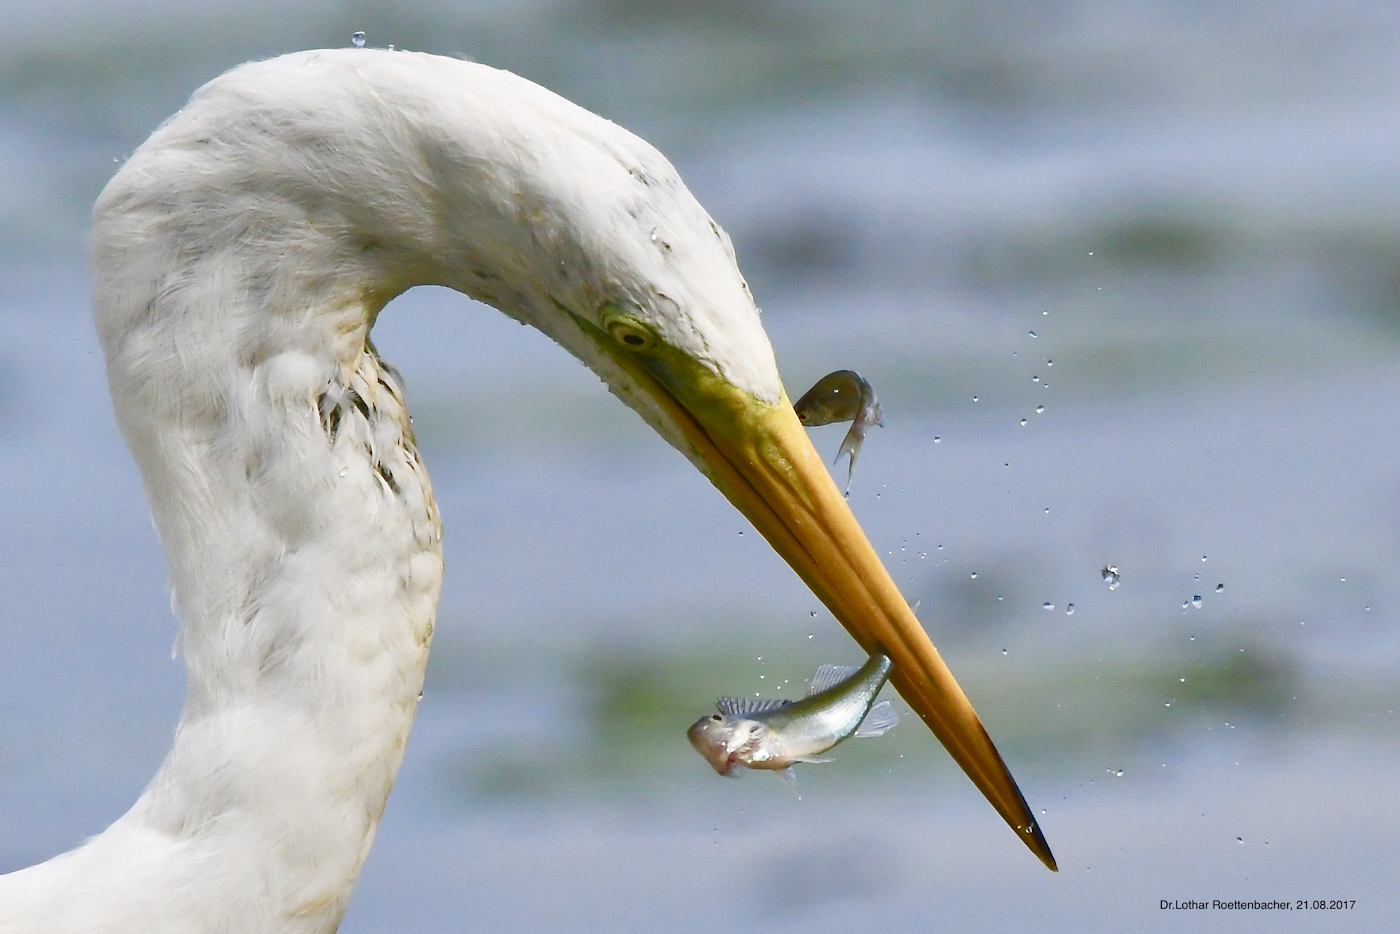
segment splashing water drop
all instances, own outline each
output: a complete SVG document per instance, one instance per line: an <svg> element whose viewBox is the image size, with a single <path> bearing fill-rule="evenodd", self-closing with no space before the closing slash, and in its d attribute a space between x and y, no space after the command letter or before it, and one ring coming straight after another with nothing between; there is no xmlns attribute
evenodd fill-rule
<svg viewBox="0 0 1400 934"><path fill-rule="evenodd" d="M1113 565L1106 565L1101 568L1101 577L1107 584L1109 589L1113 590L1117 589L1121 582L1121 576L1117 567Z"/></svg>
<svg viewBox="0 0 1400 934"><path fill-rule="evenodd" d="M363 31L356 31L351 35L352 43L355 48L364 48L366 43L366 33Z"/></svg>

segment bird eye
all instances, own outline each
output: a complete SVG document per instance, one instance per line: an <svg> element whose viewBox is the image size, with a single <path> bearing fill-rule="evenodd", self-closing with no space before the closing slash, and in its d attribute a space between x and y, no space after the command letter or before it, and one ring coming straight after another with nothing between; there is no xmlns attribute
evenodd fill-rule
<svg viewBox="0 0 1400 934"><path fill-rule="evenodd" d="M612 338L630 349L637 350L648 350L656 344L656 338L652 331L642 323L630 317L625 317L619 312L611 308L605 309L601 317L601 325Z"/></svg>

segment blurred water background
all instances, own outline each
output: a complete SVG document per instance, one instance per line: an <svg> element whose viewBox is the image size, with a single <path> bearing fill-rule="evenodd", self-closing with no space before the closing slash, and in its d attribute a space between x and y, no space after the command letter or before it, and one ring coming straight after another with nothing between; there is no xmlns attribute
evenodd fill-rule
<svg viewBox="0 0 1400 934"><path fill-rule="evenodd" d="M802 801L765 774L723 782L684 744L683 729L723 692L794 693L819 662L859 662L858 649L766 545L702 478L549 341L451 293L418 289L393 303L375 341L402 368L447 527L448 575L424 703L398 786L343 929L348 934L403 931L980 930L1376 930L1400 917L1396 635L1400 579L1400 7L1364 2L778 2L649 0L192 4L143 0L5 1L0 68L0 871L46 858L101 830L133 801L165 752L184 694L160 554L135 471L115 430L89 315L83 242L89 205L120 159L202 82L242 60L369 35L369 43L461 55L519 72L636 131L664 151L735 242L794 397L828 370L855 367L881 392L886 425L869 436L850 496L852 505L973 701L1041 820L1063 871L1040 868L916 720L801 771ZM1356 899L1342 912L1162 911L1160 899ZM843 427L814 432L820 450L834 455Z"/></svg>

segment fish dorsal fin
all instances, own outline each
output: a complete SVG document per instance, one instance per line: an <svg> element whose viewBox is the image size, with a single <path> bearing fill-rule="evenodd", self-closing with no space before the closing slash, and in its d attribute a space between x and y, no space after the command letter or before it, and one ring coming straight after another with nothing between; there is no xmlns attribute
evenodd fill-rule
<svg viewBox="0 0 1400 934"><path fill-rule="evenodd" d="M818 668L811 681L809 691L809 696L831 688L855 674L859 669L855 666L846 666L823 664Z"/></svg>
<svg viewBox="0 0 1400 934"><path fill-rule="evenodd" d="M853 735L861 738L881 736L899 723L899 717L888 700L884 700L874 705L869 711L856 730Z"/></svg>
<svg viewBox="0 0 1400 934"><path fill-rule="evenodd" d="M717 702L717 709L726 716L742 716L767 712L787 706L792 702L781 699L767 699L740 697L720 697Z"/></svg>

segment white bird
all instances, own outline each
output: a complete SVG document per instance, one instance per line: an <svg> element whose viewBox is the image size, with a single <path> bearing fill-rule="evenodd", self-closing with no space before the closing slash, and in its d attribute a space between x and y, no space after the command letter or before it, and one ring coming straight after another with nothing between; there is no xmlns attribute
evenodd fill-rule
<svg viewBox="0 0 1400 934"><path fill-rule="evenodd" d="M893 682L1024 842L1053 869L1053 858L1019 791L969 704L863 534L796 418L730 243L658 152L628 132L517 76L476 64L422 54L350 49L299 53L237 68L206 85L127 160L96 202L91 243L95 315L117 419L138 466L169 563L188 674L187 700L169 754L137 803L102 834L45 863L0 877L0 933L329 932L339 925L404 753L424 674L442 571L439 518L413 438L399 378L368 341L376 316L389 300L416 284L448 285L539 329L569 350L686 457L758 528L862 646L894 659Z"/></svg>

